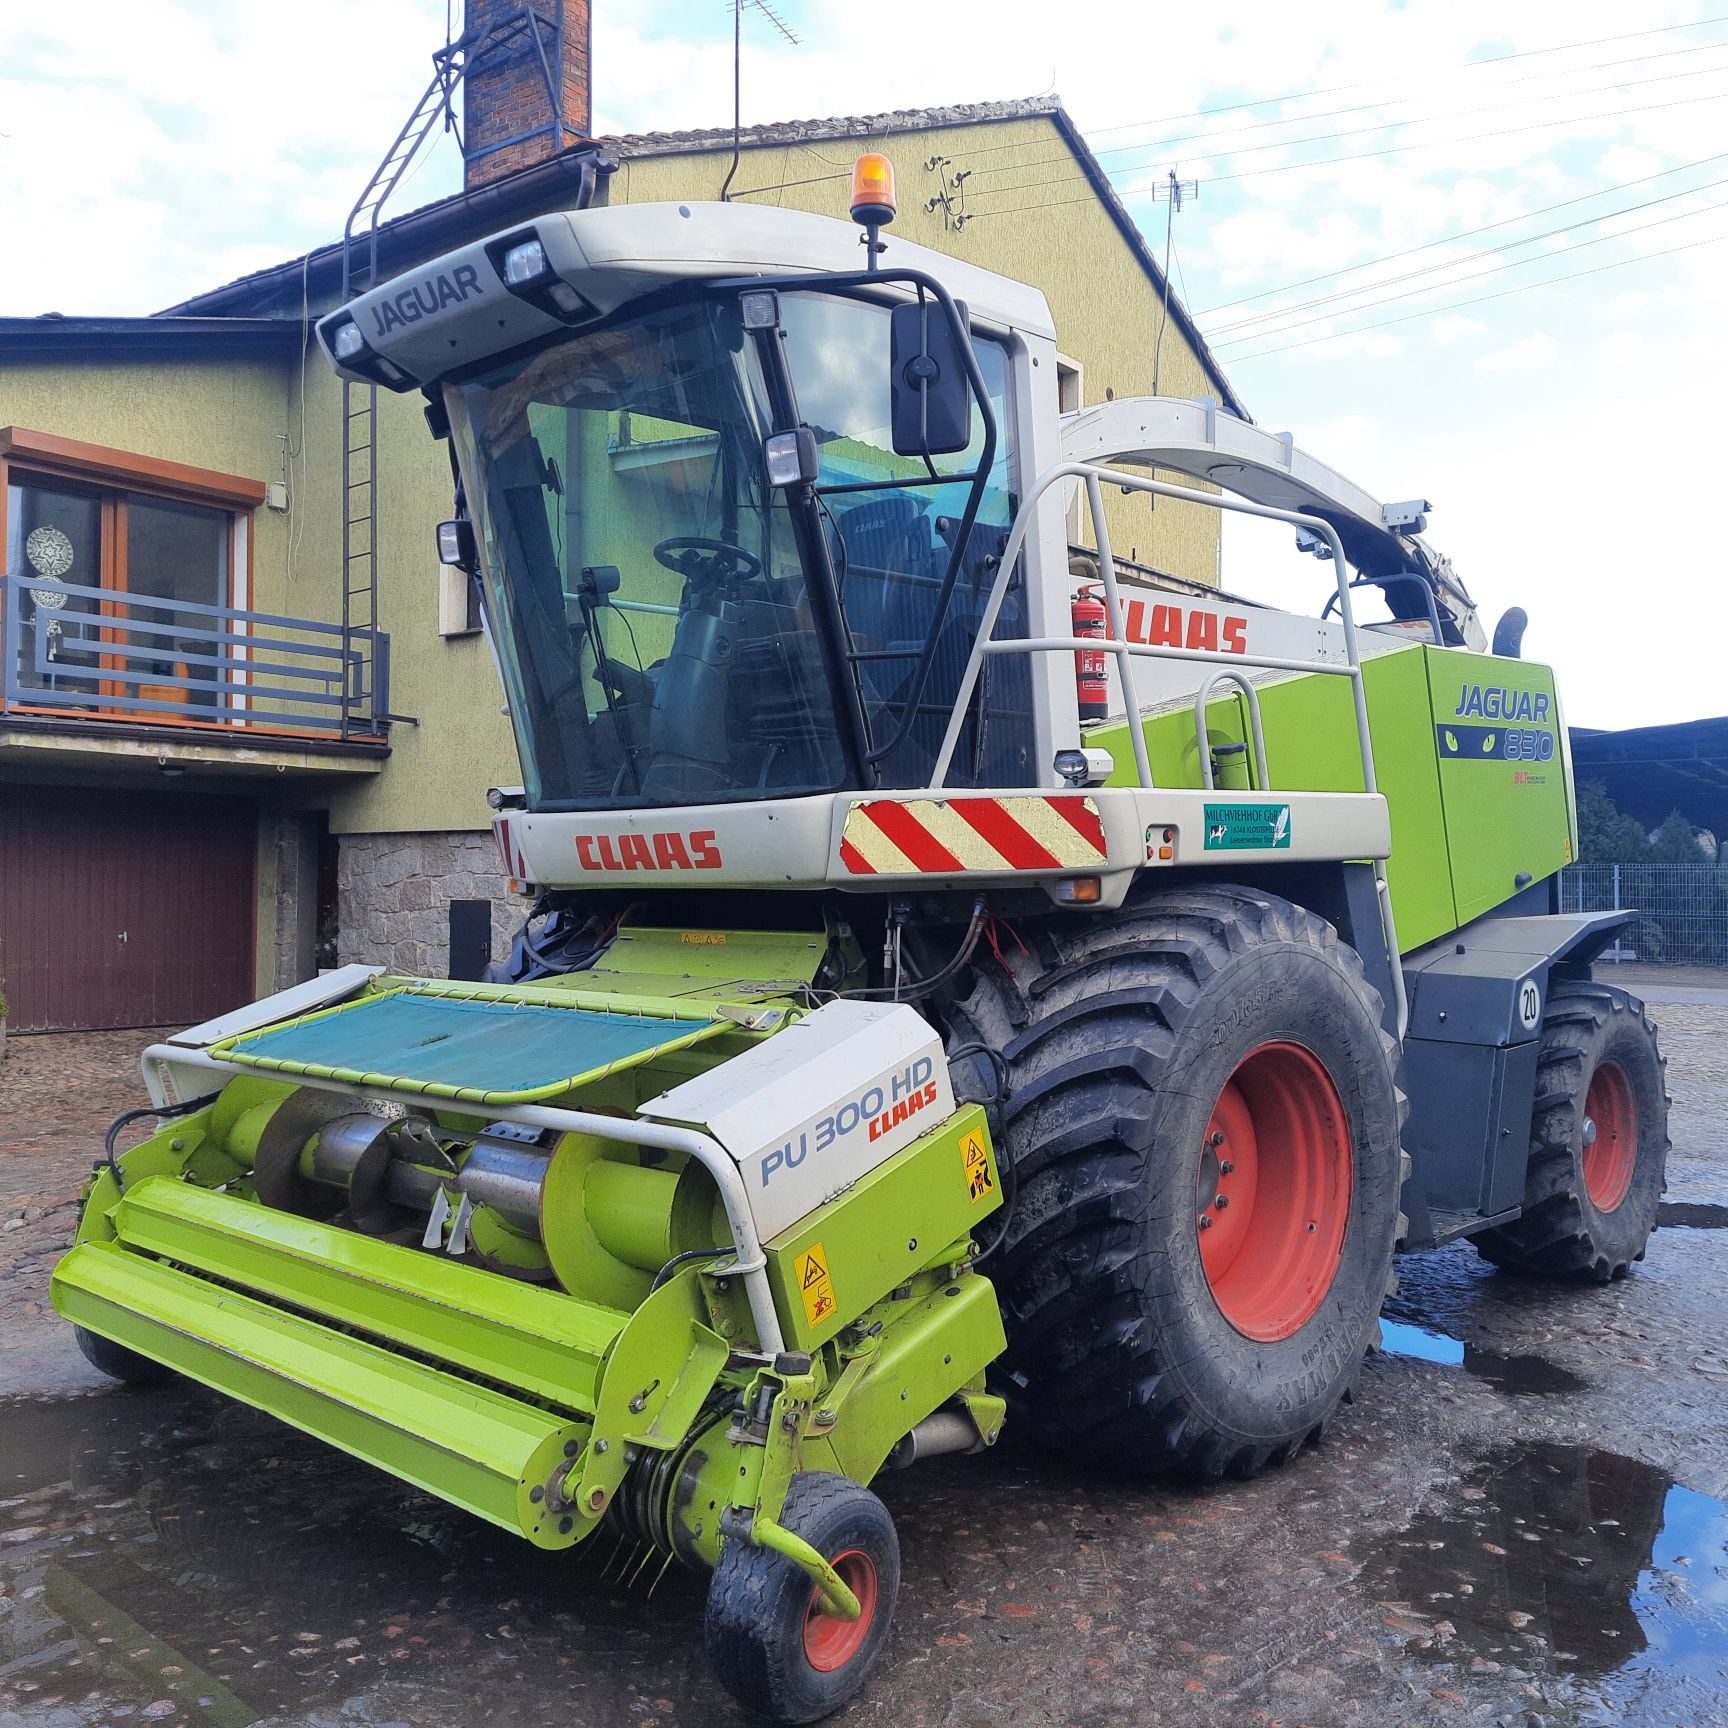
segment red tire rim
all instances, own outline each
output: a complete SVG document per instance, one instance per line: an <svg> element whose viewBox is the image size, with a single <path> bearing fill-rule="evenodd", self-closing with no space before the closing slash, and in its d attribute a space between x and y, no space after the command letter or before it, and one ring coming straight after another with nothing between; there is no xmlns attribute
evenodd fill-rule
<svg viewBox="0 0 1728 1728"><path fill-rule="evenodd" d="M1197 1225L1201 1265L1214 1300L1227 1322L1249 1339L1271 1343L1292 1336L1315 1314L1335 1280L1349 1218L1353 1185L1351 1132L1348 1117L1336 1086L1319 1058L1299 1044L1281 1041L1258 1046L1237 1064L1214 1106L1201 1155L1197 1187Z"/></svg>
<svg viewBox="0 0 1728 1728"><path fill-rule="evenodd" d="M1596 1067L1587 1089L1583 1130L1583 1176L1589 1199L1600 1213L1612 1212L1623 1202L1631 1186L1637 1158L1638 1136L1638 1109L1629 1076L1618 1061L1603 1061Z"/></svg>
<svg viewBox="0 0 1728 1728"><path fill-rule="evenodd" d="M867 1639L875 1616L879 1591L878 1574L874 1561L862 1549L846 1551L831 1561L834 1570L857 1598L862 1612L852 1621L828 1610L818 1589L813 1590L805 1618L803 1637L805 1655L811 1666L822 1673L838 1670L855 1657Z"/></svg>

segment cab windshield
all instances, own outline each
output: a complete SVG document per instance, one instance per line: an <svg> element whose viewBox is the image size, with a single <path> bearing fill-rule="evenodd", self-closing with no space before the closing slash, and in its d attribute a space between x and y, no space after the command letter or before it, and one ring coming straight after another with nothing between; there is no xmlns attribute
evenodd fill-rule
<svg viewBox="0 0 1728 1728"><path fill-rule="evenodd" d="M784 797L876 782L917 785L935 753L1012 509L1005 448L989 481L916 714L905 716L907 686L931 630L954 523L962 512L975 456L921 461L893 455L889 438L887 309L864 300L788 292L772 347L743 329L736 298L712 295L668 304L446 385L444 393L481 551L489 624L501 664L532 808L638 807ZM762 441L777 426L767 365L786 367L778 381L818 440L822 470L814 498L767 484ZM1006 356L981 341L978 355L993 397L1005 397ZM984 736L972 728L963 771L984 766ZM886 762L865 762L872 741L902 737ZM1021 728L1003 724L989 735L994 754Z"/></svg>

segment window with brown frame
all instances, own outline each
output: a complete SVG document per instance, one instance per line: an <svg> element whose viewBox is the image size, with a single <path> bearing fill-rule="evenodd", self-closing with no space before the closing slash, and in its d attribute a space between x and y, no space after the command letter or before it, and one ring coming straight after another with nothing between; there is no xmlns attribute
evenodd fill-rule
<svg viewBox="0 0 1728 1728"><path fill-rule="evenodd" d="M261 482L14 427L0 429L0 528L7 580L0 602L15 607L5 690L12 704L89 713L93 709L138 720L205 721L234 718L232 623L218 613L243 605L250 514L265 496Z"/></svg>

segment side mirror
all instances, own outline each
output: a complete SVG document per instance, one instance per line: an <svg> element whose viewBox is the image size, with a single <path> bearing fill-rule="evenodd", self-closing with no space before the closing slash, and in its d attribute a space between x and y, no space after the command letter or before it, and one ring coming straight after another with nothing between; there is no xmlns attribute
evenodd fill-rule
<svg viewBox="0 0 1728 1728"><path fill-rule="evenodd" d="M437 524L436 535L438 560L443 565L457 567L471 574L477 569L477 546L471 522L464 516Z"/></svg>
<svg viewBox="0 0 1728 1728"><path fill-rule="evenodd" d="M963 452L970 442L973 395L963 356L968 339L964 329L965 307L959 306L960 324L951 321L941 303L929 299L893 307L891 315L891 366L892 444L896 455L929 456Z"/></svg>

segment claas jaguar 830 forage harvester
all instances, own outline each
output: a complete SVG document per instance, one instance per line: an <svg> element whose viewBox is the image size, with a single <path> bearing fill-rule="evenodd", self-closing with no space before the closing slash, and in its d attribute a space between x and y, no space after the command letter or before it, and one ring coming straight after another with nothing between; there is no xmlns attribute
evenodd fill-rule
<svg viewBox="0 0 1728 1728"><path fill-rule="evenodd" d="M1423 505L1385 506L1292 446L1204 403L1140 398L1058 415L1055 332L1041 294L880 234L893 209L882 158L863 158L848 224L746 205L651 205L551 214L450 254L322 319L319 340L345 378L423 397L457 479L439 550L479 585L525 777L490 794L503 860L533 908L500 980L461 985L349 967L152 1047L144 1061L161 1129L98 1167L53 1295L97 1365L127 1380L174 1369L255 1405L549 1549L607 1531L711 1572L706 1641L732 1691L778 1720L813 1720L849 1695L882 1646L899 1579L894 1527L867 1484L884 1466L992 1444L1006 1413L1049 1444L1130 1470L1249 1475L1317 1440L1353 1387L1399 1250L1467 1237L1498 1266L1581 1281L1619 1278L1646 1249L1667 1152L1663 1063L1642 1005L1590 973L1621 917L1558 912L1557 875L1575 848L1572 784L1552 673L1521 658L1514 614L1489 648L1463 583L1421 537ZM1126 491L1285 522L1328 574L1318 619L1118 568L1104 499ZM1078 580L1066 517L1078 491L1092 524Z"/></svg>

